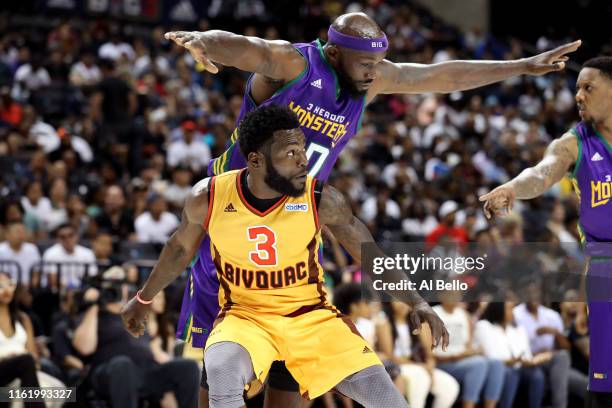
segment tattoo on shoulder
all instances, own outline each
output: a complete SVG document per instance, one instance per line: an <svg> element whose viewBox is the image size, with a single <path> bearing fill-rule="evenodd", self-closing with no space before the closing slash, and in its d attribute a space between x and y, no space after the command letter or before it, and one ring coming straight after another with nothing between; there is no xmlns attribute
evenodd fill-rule
<svg viewBox="0 0 612 408"><path fill-rule="evenodd" d="M323 190L321 200L319 215L322 224L333 225L339 225L347 223L352 219L352 211L346 199L342 193L333 187L326 185Z"/></svg>

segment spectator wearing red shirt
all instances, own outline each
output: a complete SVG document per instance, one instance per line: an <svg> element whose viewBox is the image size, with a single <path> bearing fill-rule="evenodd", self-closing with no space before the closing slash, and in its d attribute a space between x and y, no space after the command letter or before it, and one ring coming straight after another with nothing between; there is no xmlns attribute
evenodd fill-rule
<svg viewBox="0 0 612 408"><path fill-rule="evenodd" d="M431 244L437 244L444 240L445 241L455 242L460 244L464 244L468 242L468 235L466 230L462 227L455 226L455 219L458 208L458 204L454 201L450 200L443 203L440 207L438 212L440 221L440 223L430 234L426 236L426 243Z"/></svg>

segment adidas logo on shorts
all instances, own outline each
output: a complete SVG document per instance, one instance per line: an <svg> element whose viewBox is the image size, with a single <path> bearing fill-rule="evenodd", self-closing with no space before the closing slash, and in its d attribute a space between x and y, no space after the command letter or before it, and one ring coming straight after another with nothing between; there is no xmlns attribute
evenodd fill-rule
<svg viewBox="0 0 612 408"><path fill-rule="evenodd" d="M368 353L372 353L373 351L367 346L365 346L362 352L363 354Z"/></svg>
<svg viewBox="0 0 612 408"><path fill-rule="evenodd" d="M310 83L310 85L319 89L322 89L322 82L321 78L318 79Z"/></svg>
<svg viewBox="0 0 612 408"><path fill-rule="evenodd" d="M592 156L591 161L601 161L605 159L597 152Z"/></svg>
<svg viewBox="0 0 612 408"><path fill-rule="evenodd" d="M224 212L237 212L237 211L232 204L233 203L230 203L225 207Z"/></svg>

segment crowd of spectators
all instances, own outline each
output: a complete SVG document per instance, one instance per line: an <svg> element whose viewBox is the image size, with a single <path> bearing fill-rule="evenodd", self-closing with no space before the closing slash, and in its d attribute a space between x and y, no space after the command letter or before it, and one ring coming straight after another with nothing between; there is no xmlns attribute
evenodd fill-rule
<svg viewBox="0 0 612 408"><path fill-rule="evenodd" d="M150 391L178 391L179 383L163 390L115 378L111 373L127 372L158 379L182 369L182 379L193 367L179 358L182 350L171 341L181 293L180 282L168 290L148 337L137 342L120 332L116 306L141 282L166 239L178 225L182 205L193 183L204 177L209 160L222 153L239 115L247 74L225 67L216 76L205 72L185 50L162 38L168 27L144 26L100 18L72 18L41 25L39 20L15 27L5 15L0 21L0 271L0 346L0 367L10 355L2 352L8 333L14 333L33 359L15 361L15 376L25 384L36 384L36 367L69 385L86 383L102 399L113 377L126 387L121 397L133 401ZM573 97L575 72L567 71L541 77L519 77L480 89L443 95L381 95L367 107L362 128L342 152L330 181L348 197L355 213L367 224L377 241L513 243L538 242L577 244L577 199L566 179L541 198L517 204L513 215L496 221L485 220L477 196L539 161L548 142L564 133L577 119ZM361 323L380 355L399 367L394 378L414 406L424 406L428 388L437 407L450 406L457 398L468 408L482 397L486 404L507 405L522 380L531 384L525 398L536 408L550 384L570 390L554 406L566 406L570 394L579 399L585 371L585 315L580 304L569 302L537 314L551 321L532 322L538 302L514 307L514 319L486 302L471 304L449 301L437 307L451 329L452 349L445 354L427 353L427 339L411 337L405 324L406 311L398 304L385 305L385 311L351 311L350 301L344 311ZM475 30L463 32L444 23L414 2L361 2L304 2L285 39L295 42L315 40L303 36L310 21L329 21L341 12L363 10L378 21L390 38L389 60L427 63L456 59L507 59L527 56L523 43L514 39L501 40ZM358 277L358 267L327 233L325 265L332 286ZM518 357L514 351L487 350L491 337L508 335L527 339ZM243 26L240 33L277 40L280 31L274 24L256 23ZM189 404L189 389L180 400L159 394L168 406ZM94 283L95 277L117 264L121 269ZM515 321L526 332L507 333ZM555 45L555 41L543 37L537 44ZM265 14L262 3L255 1L258 14ZM203 20L199 29L217 28ZM81 333L100 333L94 341ZM110 285L119 275L123 285ZM484 378L486 370L499 374ZM474 366L479 375L469 375Z"/></svg>

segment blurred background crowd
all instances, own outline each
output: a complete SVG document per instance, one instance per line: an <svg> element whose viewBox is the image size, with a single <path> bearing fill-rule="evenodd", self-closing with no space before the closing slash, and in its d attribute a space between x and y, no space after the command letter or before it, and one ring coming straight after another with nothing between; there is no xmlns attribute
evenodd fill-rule
<svg viewBox="0 0 612 408"><path fill-rule="evenodd" d="M222 153L238 117L247 74L225 67L216 76L202 71L185 50L163 39L166 30L223 28L242 34L297 42L325 38L329 21L343 12L363 10L376 19L390 39L389 60L432 63L453 59L512 59L527 56L576 38L574 32L547 30L529 41L474 29L460 29L436 17L424 4L413 1L297 2L287 17L286 3L257 1L206 2L196 21L186 24L137 22L106 15L61 16L51 13L47 18L17 5L0 17L0 272L0 385L18 379L23 383L81 385L82 401L112 404L112 398L99 391L108 380L100 366L108 358L125 354L133 360L122 362L146 379L193 371L195 380L156 388L127 382L142 395L134 403L188 406L189 401L159 391L174 391L187 396L197 387L197 357L173 337L185 280L178 281L156 299L155 312L145 340L135 341L121 329L117 306L146 278L164 242L178 225L182 205L193 184L204 177L209 160ZM543 77L520 77L480 89L443 95L381 95L367 108L361 130L342 153L329 182L349 196L354 212L365 222L379 242L406 241L437 243L448 238L459 243L577 242L577 199L566 179L542 198L520 203L511 216L491 222L485 219L477 197L538 161L548 143L568 130L577 120L573 91L579 65L572 63L566 71ZM578 406L586 386L588 342L584 304L574 302L576 293L565 293L566 302L541 305L536 284L531 303L462 303L451 296L436 307L451 331L451 348L445 353L428 351L427 338L411 336L406 327L406 311L401 304L372 303L357 296L354 282L359 269L328 233L324 267L341 309L351 317L388 363L388 370L414 407L432 406L512 406L513 387L519 389L514 406ZM328 396L317 404L351 404ZM523 327L511 336L504 326Z"/></svg>

